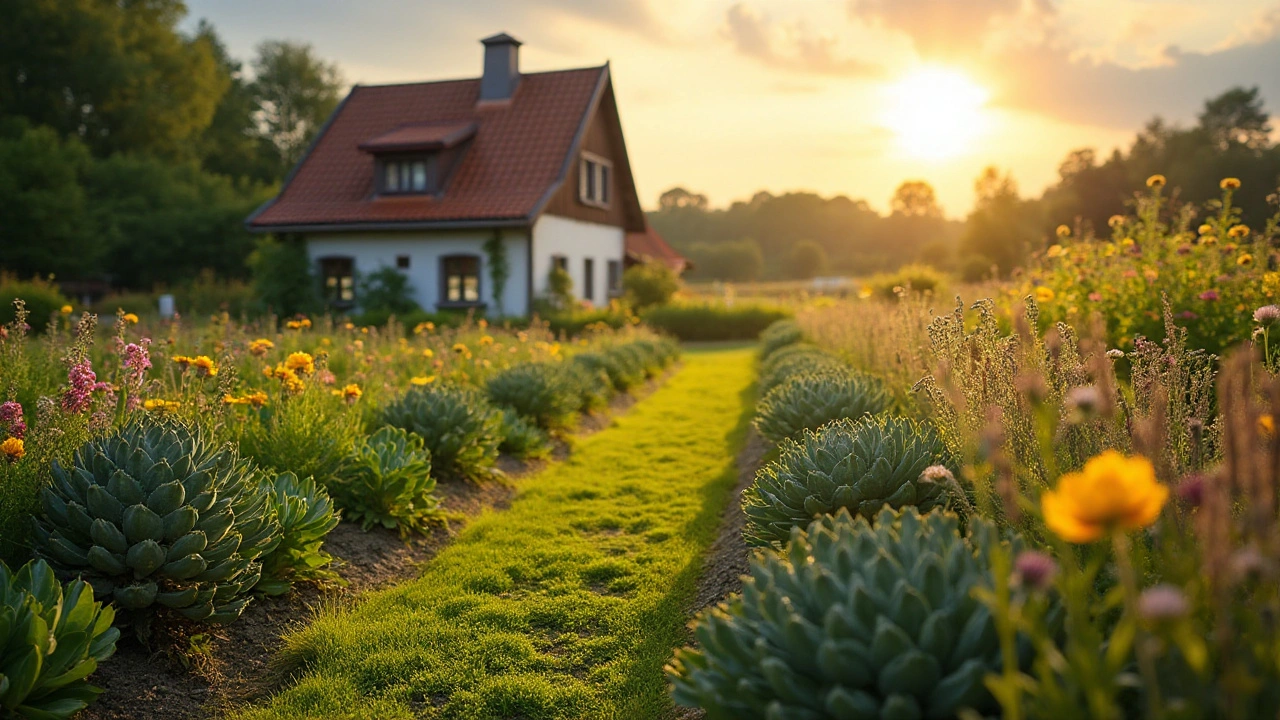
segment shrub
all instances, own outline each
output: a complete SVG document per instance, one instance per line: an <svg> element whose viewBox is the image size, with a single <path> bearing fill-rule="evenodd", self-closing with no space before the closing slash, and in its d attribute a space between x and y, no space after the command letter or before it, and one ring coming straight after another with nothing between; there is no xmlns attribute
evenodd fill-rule
<svg viewBox="0 0 1280 720"><path fill-rule="evenodd" d="M880 413L890 406L892 398L883 382L876 378L858 372L827 372L794 376L771 390L759 403L753 424L765 439L776 444L807 429L815 430L831 421Z"/></svg>
<svg viewBox="0 0 1280 720"><path fill-rule="evenodd" d="M6 325L13 321L15 314L14 300L20 299L24 301L28 315L28 322L35 333L43 332L51 319L58 315L63 306L71 304L71 300L64 296L53 283L37 278L27 281L20 281L4 274L0 279L0 324Z"/></svg>
<svg viewBox="0 0 1280 720"><path fill-rule="evenodd" d="M173 609L187 619L226 623L238 617L250 599L248 592L260 580L261 558L280 543L280 528L262 490L256 469L226 446L218 447L198 432L172 422L142 421L128 424L114 435L81 445L69 469L54 460L52 485L42 492L44 513L37 530L38 551L63 572L81 575L120 610L145 618L157 606Z"/></svg>
<svg viewBox="0 0 1280 720"><path fill-rule="evenodd" d="M783 308L771 305L739 303L731 306L716 302L679 302L651 308L641 314L641 319L652 328L671 335L683 341L753 340L773 323L791 316L790 312Z"/></svg>
<svg viewBox="0 0 1280 720"><path fill-rule="evenodd" d="M339 576L328 568L334 558L321 549L326 536L339 522L329 494L310 477L299 479L293 472L275 474L265 473L261 481L269 503L281 528L281 540L278 546L262 555L262 576L254 590L269 595L279 595L289 591L295 581L333 580Z"/></svg>
<svg viewBox="0 0 1280 720"><path fill-rule="evenodd" d="M753 484L743 493L743 508L748 520L743 534L751 545L785 544L793 528L806 526L816 516L835 513L842 508L859 517L873 518L885 504L896 509L910 505L925 511L946 505L953 489L933 478L922 477L923 470L934 465L953 465L943 443L931 426L903 418L864 418L857 421L846 419L829 424L816 431L807 431L796 441L784 441L779 457L758 470Z"/></svg>
<svg viewBox="0 0 1280 720"><path fill-rule="evenodd" d="M973 591L992 587L991 551L1001 543L995 527L985 520L971 520L967 537L960 534L958 516L940 512L921 515L912 507L899 512L881 510L874 524L843 511L794 531L787 554L761 553L754 556L741 596L702 614L696 624L697 649L682 649L668 668L676 703L705 708L709 720L760 720L779 718L955 718L970 709L982 716L997 716L999 708L983 680L1001 669L1000 643L991 615Z"/></svg>
<svg viewBox="0 0 1280 720"><path fill-rule="evenodd" d="M270 311L282 316L311 313L322 307L315 280L310 271L311 265L302 243L290 240L279 240L269 236L259 240L248 261L252 274L252 287L258 311Z"/></svg>
<svg viewBox="0 0 1280 720"><path fill-rule="evenodd" d="M281 397L279 401L254 410L239 431L239 451L261 464L281 472L292 472L301 477L311 477L326 487L345 472L351 451L360 435L361 419L358 413L345 406L322 388L313 385L294 397Z"/></svg>
<svg viewBox="0 0 1280 720"><path fill-rule="evenodd" d="M543 308L542 318L547 324L548 330L555 335L577 336L589 329L607 327L615 330L632 324L634 317L626 306L612 303L608 307L598 308L591 308L579 306L570 307L560 310L550 307Z"/></svg>
<svg viewBox="0 0 1280 720"><path fill-rule="evenodd" d="M392 267L383 267L361 278L359 300L361 309L368 313L383 313L401 315L420 309L418 303L413 299L414 289L407 275Z"/></svg>
<svg viewBox="0 0 1280 720"><path fill-rule="evenodd" d="M769 361L762 365L760 375L758 392L761 397L768 395L772 390L794 377L811 374L836 374L847 375L850 371L849 366L834 356L806 345L794 345L786 347L770 356Z"/></svg>
<svg viewBox="0 0 1280 720"><path fill-rule="evenodd" d="M664 264L653 262L646 262L629 268L624 272L622 280L624 292L631 306L638 311L668 303L681 286L678 276Z"/></svg>
<svg viewBox="0 0 1280 720"><path fill-rule="evenodd" d="M624 392L643 381L644 374L642 369L631 366L628 362L629 358L620 357L610 349L598 352L586 352L577 354L572 357L571 362L593 372L603 372L615 391Z"/></svg>
<svg viewBox="0 0 1280 720"><path fill-rule="evenodd" d="M488 475L496 457L501 438L501 414L489 405L485 398L474 390L446 385L416 386L388 404L383 413L383 422L416 434L421 437L436 472L444 477L477 480Z"/></svg>
<svg viewBox="0 0 1280 720"><path fill-rule="evenodd" d="M788 318L774 321L759 333L759 338L761 343L760 356L762 360L767 360L771 354L784 347L801 342L805 339L803 330L795 320Z"/></svg>
<svg viewBox="0 0 1280 720"><path fill-rule="evenodd" d="M577 410L582 413L588 413L605 408L614 393L614 388L606 372L601 369L592 369L582 363L570 361L562 366L562 370L565 374L578 402Z"/></svg>
<svg viewBox="0 0 1280 720"><path fill-rule="evenodd" d="M547 457L551 451L550 441L546 433L534 424L526 420L510 409L504 409L502 413L502 431L503 439L499 447L500 451L522 460L526 460Z"/></svg>
<svg viewBox="0 0 1280 720"><path fill-rule="evenodd" d="M78 579L61 586L48 564L33 560L14 573L0 562L0 647L0 706L8 717L48 720L66 720L90 704L101 691L84 680L114 652L119 630L113 627L114 610L95 601L92 587Z"/></svg>
<svg viewBox="0 0 1280 720"><path fill-rule="evenodd" d="M489 379L486 388L489 399L498 406L513 409L521 416L533 422L542 429L554 429L570 427L582 403L580 392L570 373L566 371L563 365L549 362L520 363L501 371Z"/></svg>
<svg viewBox="0 0 1280 720"><path fill-rule="evenodd" d="M902 267L893 272L874 275L864 282L864 288L877 297L892 300L901 292L937 294L941 291L946 277L932 266L915 264Z"/></svg>
<svg viewBox="0 0 1280 720"><path fill-rule="evenodd" d="M413 531L423 531L431 520L439 514L437 498L433 494L436 484L431 475L432 460L429 452L424 448L423 439L398 427L384 426L357 446L350 470L331 488L347 519L360 522L366 531L377 523L388 529L397 528L403 536Z"/></svg>

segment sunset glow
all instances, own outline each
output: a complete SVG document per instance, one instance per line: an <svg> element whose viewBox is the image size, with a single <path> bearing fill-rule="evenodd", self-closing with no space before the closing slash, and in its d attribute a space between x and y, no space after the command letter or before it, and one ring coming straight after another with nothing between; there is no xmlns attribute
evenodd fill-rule
<svg viewBox="0 0 1280 720"><path fill-rule="evenodd" d="M926 67L914 71L886 88L887 106L883 119L884 126L892 131L901 150L913 158L931 161L941 161L967 154L989 126L989 116L984 106L989 98L987 90L960 71L943 67Z"/></svg>

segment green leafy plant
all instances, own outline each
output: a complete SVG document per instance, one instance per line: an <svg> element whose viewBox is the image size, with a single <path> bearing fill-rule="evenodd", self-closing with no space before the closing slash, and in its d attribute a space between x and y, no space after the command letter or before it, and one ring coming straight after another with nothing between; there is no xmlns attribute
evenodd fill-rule
<svg viewBox="0 0 1280 720"><path fill-rule="evenodd" d="M513 409L521 416L530 420L542 429L563 429L571 426L582 403L581 395L572 377L561 364L548 362L519 363L498 373L489 379L486 388L489 399L496 405Z"/></svg>
<svg viewBox="0 0 1280 720"><path fill-rule="evenodd" d="M19 280L10 275L4 274L0 276L0 323L9 324L16 316L14 301L20 298L24 303L32 333L42 333L51 320L57 317L61 308L71 303L52 282L37 277L27 281Z"/></svg>
<svg viewBox="0 0 1280 720"><path fill-rule="evenodd" d="M776 444L807 429L815 430L829 422L845 418L857 418L867 414L877 414L890 407L893 399L883 382L877 378L852 371L838 372L828 371L794 376L772 389L758 404L754 425L765 439Z"/></svg>
<svg viewBox="0 0 1280 720"><path fill-rule="evenodd" d="M359 301L362 312L402 315L421 309L419 305L414 299L415 289L407 275L394 267L385 266L360 278Z"/></svg>
<svg viewBox="0 0 1280 720"><path fill-rule="evenodd" d="M848 375L850 371L849 366L831 354L803 345L794 345L782 349L770 356L769 360L761 366L758 391L761 397L767 396L769 392L794 377L812 374L833 374Z"/></svg>
<svg viewBox="0 0 1280 720"><path fill-rule="evenodd" d="M431 476L432 460L420 437L397 427L384 426L356 447L351 468L331 489L348 519L360 522L365 530L379 524L389 529L397 528L403 536L413 531L423 531L439 513L437 498L433 494L437 482Z"/></svg>
<svg viewBox="0 0 1280 720"><path fill-rule="evenodd" d="M492 288L492 294L498 316L504 315L503 300L505 290L510 274L510 263L506 250L506 246L501 231L495 229L483 245L486 255Z"/></svg>
<svg viewBox="0 0 1280 720"><path fill-rule="evenodd" d="M37 527L38 551L66 574L80 574L120 610L144 619L158 607L170 608L189 620L228 622L238 617L250 599L249 592L260 580L261 558L280 544L280 528L253 465L227 447L218 447L201 434L176 423L143 420L128 424L114 435L81 445L70 468L53 461L53 482L42 494L44 514Z"/></svg>
<svg viewBox="0 0 1280 720"><path fill-rule="evenodd" d="M641 319L652 328L685 341L748 340L759 338L761 332L775 322L792 316L790 310L778 305L750 302L738 302L730 305L718 300L710 301L679 300L646 309L641 315Z"/></svg>
<svg viewBox="0 0 1280 720"><path fill-rule="evenodd" d="M844 509L856 516L873 518L885 504L895 508L913 506L925 511L944 506L955 491L946 480L921 475L930 466L953 464L940 438L930 425L899 417L865 418L858 420L842 419L814 431L805 431L799 439L783 441L779 457L763 466L743 496L743 509L748 521L743 534L754 545L783 544L789 539L793 528L806 526L814 517Z"/></svg>
<svg viewBox="0 0 1280 720"><path fill-rule="evenodd" d="M562 369L578 401L577 412L588 413L605 408L615 393L614 388L606 372L600 368L593 369L584 364L571 361L563 365Z"/></svg>
<svg viewBox="0 0 1280 720"><path fill-rule="evenodd" d="M521 460L543 458L550 455L551 447L547 434L531 422L523 418L513 410L505 409L502 412L502 441L499 448L501 452L509 454Z"/></svg>
<svg viewBox="0 0 1280 720"><path fill-rule="evenodd" d="M659 306L669 302L681 285L678 276L664 264L655 262L640 263L628 269L623 273L622 283L625 294L631 306L639 311L655 306Z"/></svg>
<svg viewBox="0 0 1280 720"><path fill-rule="evenodd" d="M97 669L98 664L113 655L120 631L112 626L114 610L95 601L92 586L78 579L63 585L55 578L53 570L44 561L32 561L13 573L0 562L0 707L5 717L26 718L33 720L65 720L92 703L101 690L87 683L85 679Z"/></svg>
<svg viewBox="0 0 1280 720"><path fill-rule="evenodd" d="M264 466L283 472L292 472L301 477L312 477L322 485L328 486L334 478L343 476L351 451L361 434L361 415L345 406L316 383L309 383L305 391L293 397L282 397L279 401L253 411L248 420L239 429L239 451Z"/></svg>
<svg viewBox="0 0 1280 720"><path fill-rule="evenodd" d="M383 422L408 431L421 437L435 471L445 477L474 480L482 479L490 475L501 441L501 416L478 391L447 385L416 386L390 402L383 411Z"/></svg>
<svg viewBox="0 0 1280 720"><path fill-rule="evenodd" d="M269 595L279 595L289 591L296 581L335 581L339 576L329 568L333 557L321 549L325 538L339 523L329 494L310 477L299 479L294 473L286 472L273 476L265 473L261 481L270 505L281 528L281 540L278 546L262 555L262 576L254 590Z"/></svg>
<svg viewBox="0 0 1280 720"><path fill-rule="evenodd" d="M970 521L968 536L960 534L958 516L943 511L921 515L914 507L897 512L885 508L873 523L844 511L793 531L787 553L757 553L740 596L702 614L694 631L699 647L682 649L668 668L677 703L705 708L709 720L892 718L954 718L971 711L979 717L997 715L998 707L983 680L1001 667L1001 648L991 614L972 592L992 586L990 550L1002 544L995 526L985 520Z"/></svg>
<svg viewBox="0 0 1280 720"><path fill-rule="evenodd" d="M804 341L804 332L798 323L791 319L782 319L774 322L764 329L759 336L761 344L760 356L762 360L767 360L772 353L786 346Z"/></svg>

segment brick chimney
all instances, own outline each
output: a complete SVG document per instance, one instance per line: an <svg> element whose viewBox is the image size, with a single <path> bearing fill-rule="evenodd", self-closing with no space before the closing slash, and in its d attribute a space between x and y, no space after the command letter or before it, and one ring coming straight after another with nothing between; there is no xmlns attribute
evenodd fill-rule
<svg viewBox="0 0 1280 720"><path fill-rule="evenodd" d="M520 79L518 54L521 43L506 33L500 33L481 40L485 47L484 54L483 75L481 79L479 100L482 102L510 100L513 95Z"/></svg>

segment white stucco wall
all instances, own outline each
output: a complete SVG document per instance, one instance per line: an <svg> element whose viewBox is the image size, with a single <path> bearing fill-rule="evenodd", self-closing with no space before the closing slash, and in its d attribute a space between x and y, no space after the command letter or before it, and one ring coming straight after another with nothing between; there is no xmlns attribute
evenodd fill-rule
<svg viewBox="0 0 1280 720"><path fill-rule="evenodd" d="M440 261L445 255L470 254L480 257L480 281L481 297L488 305L488 315L497 315L499 305L493 295L494 290L489 271L489 261L483 245L491 236L492 230L470 231L414 231L332 233L307 235L307 251L315 272L319 273L319 259L328 256L353 257L357 276L363 276L385 267L396 267L397 256L406 255L411 259L409 268L401 271L408 276L413 287L415 299L424 309L434 312L441 297ZM503 294L501 308L506 315L525 315L529 313L527 284L528 280L528 244L526 230L503 230L503 237L510 272ZM359 288L355 302L359 303Z"/></svg>
<svg viewBox="0 0 1280 720"><path fill-rule="evenodd" d="M535 298L545 294L553 257L559 255L568 258L568 270L573 280L573 290L576 297L582 300L585 283L585 258L594 259L594 297L590 300L594 306L607 305L609 300L607 282L607 260L623 261L625 234L623 228L543 214L533 227L533 281Z"/></svg>

